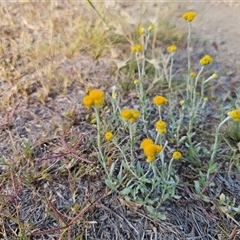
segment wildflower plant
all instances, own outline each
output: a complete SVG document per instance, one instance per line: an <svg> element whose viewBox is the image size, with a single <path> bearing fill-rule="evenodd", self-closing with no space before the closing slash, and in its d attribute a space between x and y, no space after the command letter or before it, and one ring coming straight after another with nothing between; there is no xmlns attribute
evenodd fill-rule
<svg viewBox="0 0 240 240"><path fill-rule="evenodd" d="M220 129L230 118L239 125L240 119L240 111L236 109L229 112L216 128L214 141L209 148L203 148L200 142L195 141L196 127L200 122L200 117L208 100L205 94L205 84L219 76L215 73L206 79L203 75L205 67L213 62L213 58L208 54L199 59L198 65L199 71L193 72L190 60L191 24L197 13L190 11L181 16L188 22L187 55L188 63L186 85L186 89L180 89L186 96L181 99L172 91L172 72L175 53L177 49L176 45L167 46L170 62L168 84L168 92L163 95L159 92L154 96L148 96L147 92L143 83L146 76L146 53L148 49L148 42L154 26L150 25L148 29L140 27L138 33L141 39L141 44L136 44L131 48L137 64L137 78L134 82L138 96L137 109L122 105L115 86L112 90L111 102L113 110L110 114L109 119L100 120L100 110L104 103L104 93L100 90L91 90L83 99L83 104L89 109L94 109L96 115L97 129L97 144L99 161L104 169L106 176L105 182L108 187L119 194L127 201L135 202L145 207L154 218L165 219L165 215L156 209L169 199L179 199L176 190L179 184L179 177L174 169L174 165L181 161L188 161L197 168L198 179L194 180L195 192L206 199L203 193L207 186L211 186L211 175L216 172L218 166L215 160L218 150ZM115 159L108 161L109 148L108 143L118 153ZM206 158L204 168L202 168L202 160L200 156L202 150ZM149 109L157 109L153 118ZM177 101L176 105L172 105L173 100ZM198 92L198 85L200 81L200 92ZM170 146L173 142L174 146Z"/></svg>

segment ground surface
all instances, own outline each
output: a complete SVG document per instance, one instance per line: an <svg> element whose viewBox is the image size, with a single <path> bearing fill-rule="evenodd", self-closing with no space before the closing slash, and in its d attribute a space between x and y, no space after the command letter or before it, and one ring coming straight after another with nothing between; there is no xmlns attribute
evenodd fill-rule
<svg viewBox="0 0 240 240"><path fill-rule="evenodd" d="M112 85L117 82L112 70L126 52L124 47L120 50L114 48L97 60L98 51L87 45L81 46L83 42L79 35L88 37L89 32L79 34L78 30L82 28L80 16L87 12L89 16L93 12L90 7L77 3L67 4L58 1L52 5L45 3L7 4L1 3L1 32L2 36L1 49L2 55L1 60L1 138L0 149L1 155L0 178L0 239L67 239L67 233L62 229L48 231L49 229L60 228L71 223L68 239L107 239L112 240L139 239L217 239L239 240L240 214L233 216L219 210L217 203L218 196L223 193L240 205L239 173L218 155L220 169L213 177L215 188L205 189L210 202L203 202L192 190L192 180L186 177L191 165L185 162L176 164L176 171L183 174L181 186L176 190L183 198L179 201L168 201L158 210L165 213L167 217L166 221L153 220L146 212L144 208L125 200L105 187L103 171L99 170L96 150L92 145L96 135L96 126L86 119L90 112L82 106L81 101L87 87L102 88L110 93ZM209 97L219 94L223 104L230 104L229 96L236 98L238 78L240 70L240 49L238 45L240 24L239 3L229 4L221 1L209 3L194 3L190 1L185 3L143 3L143 9L148 9L145 18L154 23L159 13L167 16L170 12L178 28L187 27L180 15L187 10L194 10L198 14L193 23L194 36L192 54L193 62L197 63L202 54L211 54L214 58L213 70L219 73L219 81L210 86ZM117 3L106 1L105 5L113 14L121 16L130 28L137 26L142 6L135 3ZM176 69L186 68L185 46L181 40L176 59ZM133 104L132 95L125 93L122 105ZM217 105L214 101L209 104L210 117L216 111ZM116 21L116 31L126 33L125 29ZM222 154L228 154L230 149L223 149ZM72 41L77 44L76 50L71 46ZM94 165L83 163L83 161L92 161ZM74 40L77 35L81 44ZM102 29L98 34L103 34ZM216 124L210 120L210 124Z"/></svg>

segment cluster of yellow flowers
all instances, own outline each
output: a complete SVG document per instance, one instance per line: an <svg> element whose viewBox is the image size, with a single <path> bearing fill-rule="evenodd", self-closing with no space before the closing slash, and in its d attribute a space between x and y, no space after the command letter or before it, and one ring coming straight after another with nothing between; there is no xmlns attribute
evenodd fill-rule
<svg viewBox="0 0 240 240"><path fill-rule="evenodd" d="M124 109L121 111L121 115L123 119L129 121L133 123L134 122L140 117L140 112L138 110L130 109Z"/></svg>
<svg viewBox="0 0 240 240"><path fill-rule="evenodd" d="M156 157L156 155L162 151L162 147L160 145L154 144L152 140L149 138L147 138L143 140L141 144L141 148L143 149L144 153L145 154L147 158L147 162L149 163L154 161Z"/></svg>
<svg viewBox="0 0 240 240"><path fill-rule="evenodd" d="M204 57L200 59L200 63L204 66L210 64L213 60L213 58L211 56L207 55L204 56Z"/></svg>
<svg viewBox="0 0 240 240"><path fill-rule="evenodd" d="M166 129L167 125L165 121L162 121L160 120L156 122L155 125L156 131L162 134L166 134Z"/></svg>
<svg viewBox="0 0 240 240"><path fill-rule="evenodd" d="M88 93L89 94L85 96L82 101L84 106L88 108L92 107L93 106L102 106L104 101L104 92L100 90L96 89L92 90Z"/></svg>
<svg viewBox="0 0 240 240"><path fill-rule="evenodd" d="M159 96L155 96L153 100L154 104L158 106L161 106L167 103L168 101L168 99L162 96L158 95Z"/></svg>
<svg viewBox="0 0 240 240"><path fill-rule="evenodd" d="M240 110L236 109L231 111L228 113L228 117L229 116L237 122L239 122L240 120Z"/></svg>

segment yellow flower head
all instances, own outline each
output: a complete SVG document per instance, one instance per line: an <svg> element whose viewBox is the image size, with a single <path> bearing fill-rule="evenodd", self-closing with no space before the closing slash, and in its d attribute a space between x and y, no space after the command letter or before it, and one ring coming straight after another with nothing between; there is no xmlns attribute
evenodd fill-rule
<svg viewBox="0 0 240 240"><path fill-rule="evenodd" d="M125 109L121 111L121 115L124 120L127 120L133 123L134 122L140 117L140 112L137 110Z"/></svg>
<svg viewBox="0 0 240 240"><path fill-rule="evenodd" d="M215 73L212 75L213 79L217 79L218 78L218 74L216 73Z"/></svg>
<svg viewBox="0 0 240 240"><path fill-rule="evenodd" d="M149 138L145 138L141 143L141 148L143 148L143 149L148 145L153 144L153 141Z"/></svg>
<svg viewBox="0 0 240 240"><path fill-rule="evenodd" d="M148 28L148 32L149 31L155 30L153 29L155 28L153 24L150 24Z"/></svg>
<svg viewBox="0 0 240 240"><path fill-rule="evenodd" d="M204 57L200 59L201 66L202 65L204 66L210 64L213 60L213 58L211 56L207 55L204 56Z"/></svg>
<svg viewBox="0 0 240 240"><path fill-rule="evenodd" d="M115 99L117 98L117 93L115 92L113 93L112 94L112 98Z"/></svg>
<svg viewBox="0 0 240 240"><path fill-rule="evenodd" d="M193 21L194 17L195 19L196 13L197 12L191 11L184 13L182 16L185 20L189 22Z"/></svg>
<svg viewBox="0 0 240 240"><path fill-rule="evenodd" d="M191 72L189 75L190 77L195 78L196 77L196 73L195 72Z"/></svg>
<svg viewBox="0 0 240 240"><path fill-rule="evenodd" d="M180 100L179 103L181 105L182 105L186 102L184 100Z"/></svg>
<svg viewBox="0 0 240 240"><path fill-rule="evenodd" d="M160 106L161 106L167 103L168 101L168 99L162 96L157 95L159 96L154 97L153 101L155 105Z"/></svg>
<svg viewBox="0 0 240 240"><path fill-rule="evenodd" d="M145 33L145 29L142 27L141 26L138 30L139 35L144 35Z"/></svg>
<svg viewBox="0 0 240 240"><path fill-rule="evenodd" d="M110 132L107 132L105 135L105 139L109 141L112 140L113 136L114 135Z"/></svg>
<svg viewBox="0 0 240 240"><path fill-rule="evenodd" d="M235 120L237 122L239 122L240 120L240 110L236 109L231 111L228 113L228 117L229 116Z"/></svg>
<svg viewBox="0 0 240 240"><path fill-rule="evenodd" d="M182 156L181 152L177 151L174 151L172 157L174 159L180 159Z"/></svg>
<svg viewBox="0 0 240 240"><path fill-rule="evenodd" d="M134 82L135 85L139 83L139 80L137 79L135 79Z"/></svg>
<svg viewBox="0 0 240 240"><path fill-rule="evenodd" d="M206 103L208 101L208 97L204 97L203 99Z"/></svg>
<svg viewBox="0 0 240 240"><path fill-rule="evenodd" d="M156 131L162 134L166 134L166 127L167 125L165 121L162 121L160 120L156 122L155 125Z"/></svg>
<svg viewBox="0 0 240 240"><path fill-rule="evenodd" d="M132 47L132 52L137 52L135 53L141 52L143 48L142 45L138 44Z"/></svg>
<svg viewBox="0 0 240 240"><path fill-rule="evenodd" d="M121 111L121 115L124 120L129 120L131 117L131 110L129 109L124 109Z"/></svg>
<svg viewBox="0 0 240 240"><path fill-rule="evenodd" d="M140 116L140 112L137 110L132 110L131 113L132 113L132 117L134 120L133 121L137 120Z"/></svg>
<svg viewBox="0 0 240 240"><path fill-rule="evenodd" d="M176 52L177 49L176 45L171 45L167 47L167 50L169 53Z"/></svg>
<svg viewBox="0 0 240 240"><path fill-rule="evenodd" d="M92 105L93 107L94 101L91 97L87 95L87 96L84 97L82 101L82 102L85 107L90 108Z"/></svg>
<svg viewBox="0 0 240 240"><path fill-rule="evenodd" d="M115 99L117 98L117 87L114 85L112 88L112 98Z"/></svg>

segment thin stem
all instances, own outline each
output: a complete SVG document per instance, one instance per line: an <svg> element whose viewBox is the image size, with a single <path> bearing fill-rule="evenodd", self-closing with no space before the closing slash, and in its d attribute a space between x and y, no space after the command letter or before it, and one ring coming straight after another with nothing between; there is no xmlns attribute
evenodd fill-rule
<svg viewBox="0 0 240 240"><path fill-rule="evenodd" d="M107 174L107 175L109 179L109 174L107 169L104 156L102 151L101 140L101 128L100 124L99 109L98 107L94 107L95 112L96 116L97 126L97 144L99 153L98 158L104 169L106 174Z"/></svg>
<svg viewBox="0 0 240 240"><path fill-rule="evenodd" d="M192 23L188 22L188 30L187 45L187 51L188 65L187 80L187 85L186 89L187 91L187 100L189 97L189 88L191 84L190 81L190 74L191 66L190 51L191 34L191 24Z"/></svg>
<svg viewBox="0 0 240 240"><path fill-rule="evenodd" d="M212 153L210 161L213 161L217 151L218 145L218 140L219 132L221 127L226 121L230 119L230 117L225 118L222 122L221 122L216 130L215 137L215 141L213 147Z"/></svg>
<svg viewBox="0 0 240 240"><path fill-rule="evenodd" d="M168 86L171 91L172 74L173 62L174 60L172 52L171 55L171 61L169 75L169 86Z"/></svg>
<svg viewBox="0 0 240 240"><path fill-rule="evenodd" d="M158 106L159 118L161 120L162 120L161 111L161 106Z"/></svg>
<svg viewBox="0 0 240 240"><path fill-rule="evenodd" d="M193 96L191 100L192 100L191 102L190 117L189 122L188 135L187 133L189 142L191 145L192 139L192 132L193 124L195 119L196 111L197 111L196 104L197 87L197 83L200 76L204 68L204 66L202 66L197 76L196 77L195 82L192 89Z"/></svg>
<svg viewBox="0 0 240 240"><path fill-rule="evenodd" d="M129 165L129 164L127 160L125 152L122 150L122 146L121 148L118 143L114 140L113 141L114 145L117 147L123 157L124 161L127 167L128 165L129 167L126 169L131 172L131 174L137 178L139 180L140 180L142 179L138 177L140 176L136 175L136 174L132 169L131 167L133 166L132 163L130 167Z"/></svg>
<svg viewBox="0 0 240 240"><path fill-rule="evenodd" d="M133 131L132 123L130 122L128 123L129 127L130 139L130 143L131 157L131 161L133 164L134 159L133 148L134 144Z"/></svg>
<svg viewBox="0 0 240 240"><path fill-rule="evenodd" d="M141 73L141 68L140 62L137 54L136 57L136 58L138 70L139 87L139 91L140 95L139 93L140 102L142 107L142 111L141 112L143 121L145 124L145 118L146 106L145 95L143 85L143 73ZM145 67L143 66L141 67L143 68Z"/></svg>
<svg viewBox="0 0 240 240"><path fill-rule="evenodd" d="M151 165L154 176L154 180L155 179L157 178L156 165L155 161L149 164Z"/></svg>
<svg viewBox="0 0 240 240"><path fill-rule="evenodd" d="M167 180L168 181L170 177L172 168L172 164L174 159L172 158L170 161L169 165L168 166Z"/></svg>

